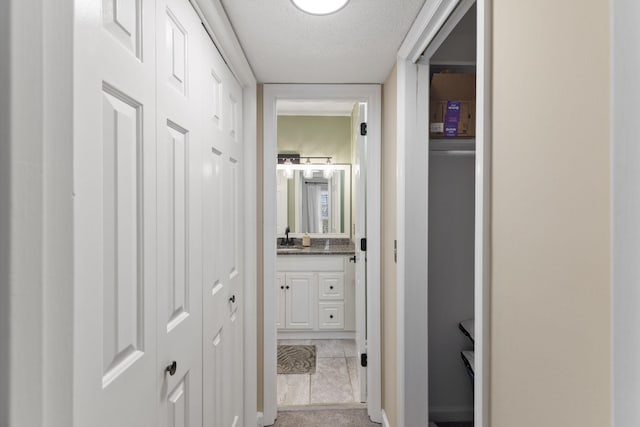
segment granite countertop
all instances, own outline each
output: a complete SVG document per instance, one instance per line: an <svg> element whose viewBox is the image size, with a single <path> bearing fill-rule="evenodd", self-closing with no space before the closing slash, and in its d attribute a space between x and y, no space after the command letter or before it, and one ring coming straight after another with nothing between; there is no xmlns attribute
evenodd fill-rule
<svg viewBox="0 0 640 427"><path fill-rule="evenodd" d="M288 246L283 246L281 243L282 239L278 239L277 246L277 255L355 255L355 244L349 239L339 238L341 239L331 238L327 239L321 238L311 238L311 246L303 248L301 239L294 238L294 245Z"/></svg>

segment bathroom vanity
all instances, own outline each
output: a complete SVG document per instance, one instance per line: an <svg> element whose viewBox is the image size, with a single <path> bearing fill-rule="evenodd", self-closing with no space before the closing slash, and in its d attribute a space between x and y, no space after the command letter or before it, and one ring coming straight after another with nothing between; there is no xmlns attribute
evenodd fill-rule
<svg viewBox="0 0 640 427"><path fill-rule="evenodd" d="M311 247L291 246L278 246L276 291L278 296L277 301L277 325L279 338L297 338L301 339L324 338L353 338L355 330L355 279L353 258L355 252L353 243L346 239L321 239L322 245L315 240Z"/></svg>

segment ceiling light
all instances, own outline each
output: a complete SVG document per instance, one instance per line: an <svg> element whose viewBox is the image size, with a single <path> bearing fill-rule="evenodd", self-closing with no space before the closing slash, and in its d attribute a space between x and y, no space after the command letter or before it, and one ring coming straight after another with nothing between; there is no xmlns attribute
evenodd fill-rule
<svg viewBox="0 0 640 427"><path fill-rule="evenodd" d="M291 0L294 5L298 8L304 12L315 15L326 15L334 13L340 10L347 4L349 0Z"/></svg>

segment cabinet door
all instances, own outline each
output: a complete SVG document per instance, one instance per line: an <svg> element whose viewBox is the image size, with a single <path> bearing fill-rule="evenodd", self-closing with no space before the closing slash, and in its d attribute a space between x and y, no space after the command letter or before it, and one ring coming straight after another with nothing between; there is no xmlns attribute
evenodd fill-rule
<svg viewBox="0 0 640 427"><path fill-rule="evenodd" d="M286 275L286 284L285 288L286 294L286 329L313 329L314 325L314 312L313 308L314 298L313 292L314 288L314 273L290 273Z"/></svg>
<svg viewBox="0 0 640 427"><path fill-rule="evenodd" d="M286 287L285 273L278 273L276 283L277 306L276 319L276 325L278 329L285 328L285 298L286 292L285 285Z"/></svg>

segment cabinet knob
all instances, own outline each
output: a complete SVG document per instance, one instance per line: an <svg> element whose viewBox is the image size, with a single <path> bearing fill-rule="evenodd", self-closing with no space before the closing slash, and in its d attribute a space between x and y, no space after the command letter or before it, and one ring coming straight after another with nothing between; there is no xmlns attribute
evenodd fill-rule
<svg viewBox="0 0 640 427"><path fill-rule="evenodd" d="M332 290L335 288L332 286L330 286L330 289Z"/></svg>
<svg viewBox="0 0 640 427"><path fill-rule="evenodd" d="M176 373L177 367L177 363L176 361L172 361L172 363L168 365L165 369L165 372L169 373L170 376L172 376Z"/></svg>
<svg viewBox="0 0 640 427"><path fill-rule="evenodd" d="M332 319L335 317L332 315L329 316L331 320Z"/></svg>
<svg viewBox="0 0 640 427"><path fill-rule="evenodd" d="M287 284L286 289L290 289L290 285L289 287Z"/></svg>
<svg viewBox="0 0 640 427"><path fill-rule="evenodd" d="M280 286L280 289L284 290L285 288L284 284L283 286Z"/></svg>
<svg viewBox="0 0 640 427"><path fill-rule="evenodd" d="M230 297L229 300L231 303L235 303L236 302L236 298L235 295L232 295L231 299Z"/></svg>

